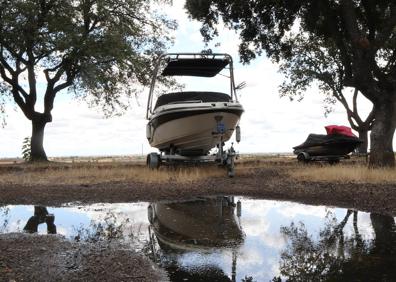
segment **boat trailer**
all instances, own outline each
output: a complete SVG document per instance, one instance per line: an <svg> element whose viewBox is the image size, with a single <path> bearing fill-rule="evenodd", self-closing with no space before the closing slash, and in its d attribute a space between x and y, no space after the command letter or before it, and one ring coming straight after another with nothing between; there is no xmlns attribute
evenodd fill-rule
<svg viewBox="0 0 396 282"><path fill-rule="evenodd" d="M225 149L224 148L223 136L225 132L224 124L219 120L217 124L216 130L212 134L216 137L220 136L217 146L217 151L215 154L209 155L191 156L181 155L175 152L175 150L169 150L169 152L161 152L160 154L153 152L147 155L146 164L151 169L157 169L163 164L173 165L185 163L191 163L195 164L204 163L216 163L220 166L225 167L227 171L227 175L232 178L235 174L235 161L239 156L236 152L231 142L231 148ZM241 139L240 126L238 125L235 129L236 138L236 142L239 143Z"/></svg>
<svg viewBox="0 0 396 282"><path fill-rule="evenodd" d="M297 161L301 163L305 163L306 164L312 161L318 161L327 162L332 165L337 164L339 163L341 159L348 159L351 157L348 155L332 155L314 156L310 156L308 152L303 151L303 152L298 153L297 157Z"/></svg>

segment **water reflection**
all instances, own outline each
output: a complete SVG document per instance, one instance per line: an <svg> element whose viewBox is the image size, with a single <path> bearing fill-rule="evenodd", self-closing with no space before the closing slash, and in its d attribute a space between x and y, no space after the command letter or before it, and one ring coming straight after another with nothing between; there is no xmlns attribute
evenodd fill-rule
<svg viewBox="0 0 396 282"><path fill-rule="evenodd" d="M236 277L237 250L243 242L244 236L240 223L240 212L237 212L238 218L235 214L235 209L240 207L240 202L236 204L233 197L207 197L184 202L164 203L153 203L149 205L148 211L150 238L150 248L152 257L166 268L170 276L171 281L235 281ZM196 252L201 253L214 253L221 249L229 249L232 261L229 267L231 271L231 280L217 264L208 264L202 261L202 266L195 268L183 267L183 259L192 253ZM203 257L195 256L195 260Z"/></svg>
<svg viewBox="0 0 396 282"><path fill-rule="evenodd" d="M49 214L47 208L43 206L34 206L34 215L30 217L25 226L23 230L28 233L37 233L38 231L38 226L43 223L45 222L47 226L47 233L50 234L56 234L57 232L56 225L54 224L55 218L54 214Z"/></svg>
<svg viewBox="0 0 396 282"><path fill-rule="evenodd" d="M118 218L114 212L108 211L100 222L96 222L95 220L91 220L90 224L87 226L81 225L75 229L76 234L74 237L74 241L81 241L93 243L97 243L101 241L107 241L107 242L119 240L125 240L133 235L129 234L125 234L126 225L129 223L129 219L123 219Z"/></svg>
<svg viewBox="0 0 396 282"><path fill-rule="evenodd" d="M243 242L243 232L234 211L236 205L233 201L232 197L218 197L214 198L201 198L191 201L171 203L153 203L148 206L148 215L151 226L157 238L164 248L171 248L177 250L187 250L199 248L201 250L206 248L236 246Z"/></svg>
<svg viewBox="0 0 396 282"><path fill-rule="evenodd" d="M396 243L395 219L392 217L349 210L284 202L226 197L211 197L179 202L134 203L114 204L97 204L86 206L71 206L56 208L35 206L10 206L0 207L0 233L19 232L58 233L71 240L86 241L93 243L118 243L147 255L167 271L171 281L180 281L186 279L190 281L275 281L296 280L310 281L325 280L338 281L342 280L353 281L396 281L395 271Z"/></svg>
<svg viewBox="0 0 396 282"><path fill-rule="evenodd" d="M0 206L0 214L3 220L1 221L0 222L0 233L4 233L7 229L9 222L8 216L10 209L9 207L4 207Z"/></svg>
<svg viewBox="0 0 396 282"><path fill-rule="evenodd" d="M287 227L282 227L281 233L288 238L289 243L286 249L281 252L280 270L281 276L287 280L296 281L396 281L396 231L394 218L389 216L371 213L370 217L375 236L373 240L363 240L359 232L357 211L348 210L342 221L338 223L331 213L327 216L324 227L319 231L319 240L313 240L314 236L310 235L303 223L296 224L292 223ZM343 231L349 219L353 213L353 228L354 232L347 237ZM281 277L275 277L272 281L282 281Z"/></svg>

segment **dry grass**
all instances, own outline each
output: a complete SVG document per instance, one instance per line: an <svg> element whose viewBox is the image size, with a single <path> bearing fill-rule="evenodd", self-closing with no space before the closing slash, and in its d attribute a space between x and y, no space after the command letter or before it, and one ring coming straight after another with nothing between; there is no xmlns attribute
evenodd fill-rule
<svg viewBox="0 0 396 282"><path fill-rule="evenodd" d="M112 182L130 182L153 183L169 182L176 183L187 183L211 177L226 177L226 170L214 164L205 166L189 167L181 167L174 169L167 167L162 167L158 170L150 170L145 167L145 159L140 157L133 157L120 159L104 158L91 158L79 158L75 159L69 158L59 158L49 163L38 163L34 164L18 163L0 163L0 185L76 185L87 185ZM247 174L252 170L256 168L271 167L276 163L283 162L289 162L289 158L279 158L278 156L266 155L259 156L255 155L244 155L238 158L236 171L237 175L242 175Z"/></svg>
<svg viewBox="0 0 396 282"><path fill-rule="evenodd" d="M371 169L366 166L360 165L348 165L326 166L313 166L310 165L306 166L301 166L288 172L290 176L299 180L327 182L351 182L355 183L392 184L396 184L396 170L388 168L389 169L383 168Z"/></svg>
<svg viewBox="0 0 396 282"><path fill-rule="evenodd" d="M119 164L104 165L86 164L72 165L46 164L28 165L12 168L0 173L0 184L31 185L60 185L64 184L71 185L82 185L112 182L132 182L155 183L165 182L182 183L193 182L203 178L221 176L225 176L225 170L215 166L205 167L192 167L171 169L165 167L158 170L150 170L142 165L125 165L118 163Z"/></svg>
<svg viewBox="0 0 396 282"><path fill-rule="evenodd" d="M191 167L181 167L174 169L167 167L162 167L158 170L150 170L146 168L144 160L133 159L133 161L91 162L76 162L72 163L56 162L37 164L6 164L0 165L0 185L87 185L113 182L170 183L189 183L212 177L226 177L225 169L214 165ZM293 156L271 156L243 155L237 162L236 177L249 174L256 168L268 168L281 170L291 177L297 180L328 182L378 183L385 183L396 184L396 169L369 169L361 162L355 161L333 166L315 164L304 166L298 164Z"/></svg>

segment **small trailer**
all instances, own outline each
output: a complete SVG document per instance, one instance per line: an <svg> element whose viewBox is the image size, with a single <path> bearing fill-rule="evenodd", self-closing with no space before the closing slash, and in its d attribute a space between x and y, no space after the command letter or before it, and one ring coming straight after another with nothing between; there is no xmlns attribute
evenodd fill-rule
<svg viewBox="0 0 396 282"><path fill-rule="evenodd" d="M330 126L326 126L327 135L319 134L309 134L305 142L300 145L293 147L295 156L296 155L299 162L307 163L311 161L325 161L331 164L339 163L341 159L348 159L350 154L363 142L354 135L349 127L332 125Z"/></svg>
<svg viewBox="0 0 396 282"><path fill-rule="evenodd" d="M348 155L327 155L319 156L321 155L310 156L309 153L305 152L306 151L302 151L297 154L297 158L298 162L304 163L308 163L312 161L316 161L327 162L330 164L337 164L339 163L341 159L348 159L351 157Z"/></svg>

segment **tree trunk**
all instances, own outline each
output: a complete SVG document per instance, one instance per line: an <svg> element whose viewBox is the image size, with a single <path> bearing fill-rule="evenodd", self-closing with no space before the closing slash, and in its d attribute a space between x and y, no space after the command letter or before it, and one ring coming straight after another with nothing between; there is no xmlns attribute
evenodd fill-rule
<svg viewBox="0 0 396 282"><path fill-rule="evenodd" d="M364 142L358 147L358 153L362 154L366 154L367 153L368 145L368 130L363 129L359 129L358 131L359 135L359 139Z"/></svg>
<svg viewBox="0 0 396 282"><path fill-rule="evenodd" d="M389 254L394 255L396 247L395 248L396 239L396 235L394 231L396 227L394 218L391 216L372 213L370 215L371 222L374 230L375 236L374 247L372 251L375 253Z"/></svg>
<svg viewBox="0 0 396 282"><path fill-rule="evenodd" d="M48 121L45 116L44 114L36 114L34 118L32 120L32 127L31 148L31 161L46 161L48 160L43 146L44 134L44 130L45 126Z"/></svg>
<svg viewBox="0 0 396 282"><path fill-rule="evenodd" d="M393 143L392 145L396 124L396 101L383 101L383 100L375 105L376 110L375 115L375 119L373 123L371 134L371 145L370 160L369 165L372 167L381 167L385 166L394 167L395 165L395 158L393 150Z"/></svg>

